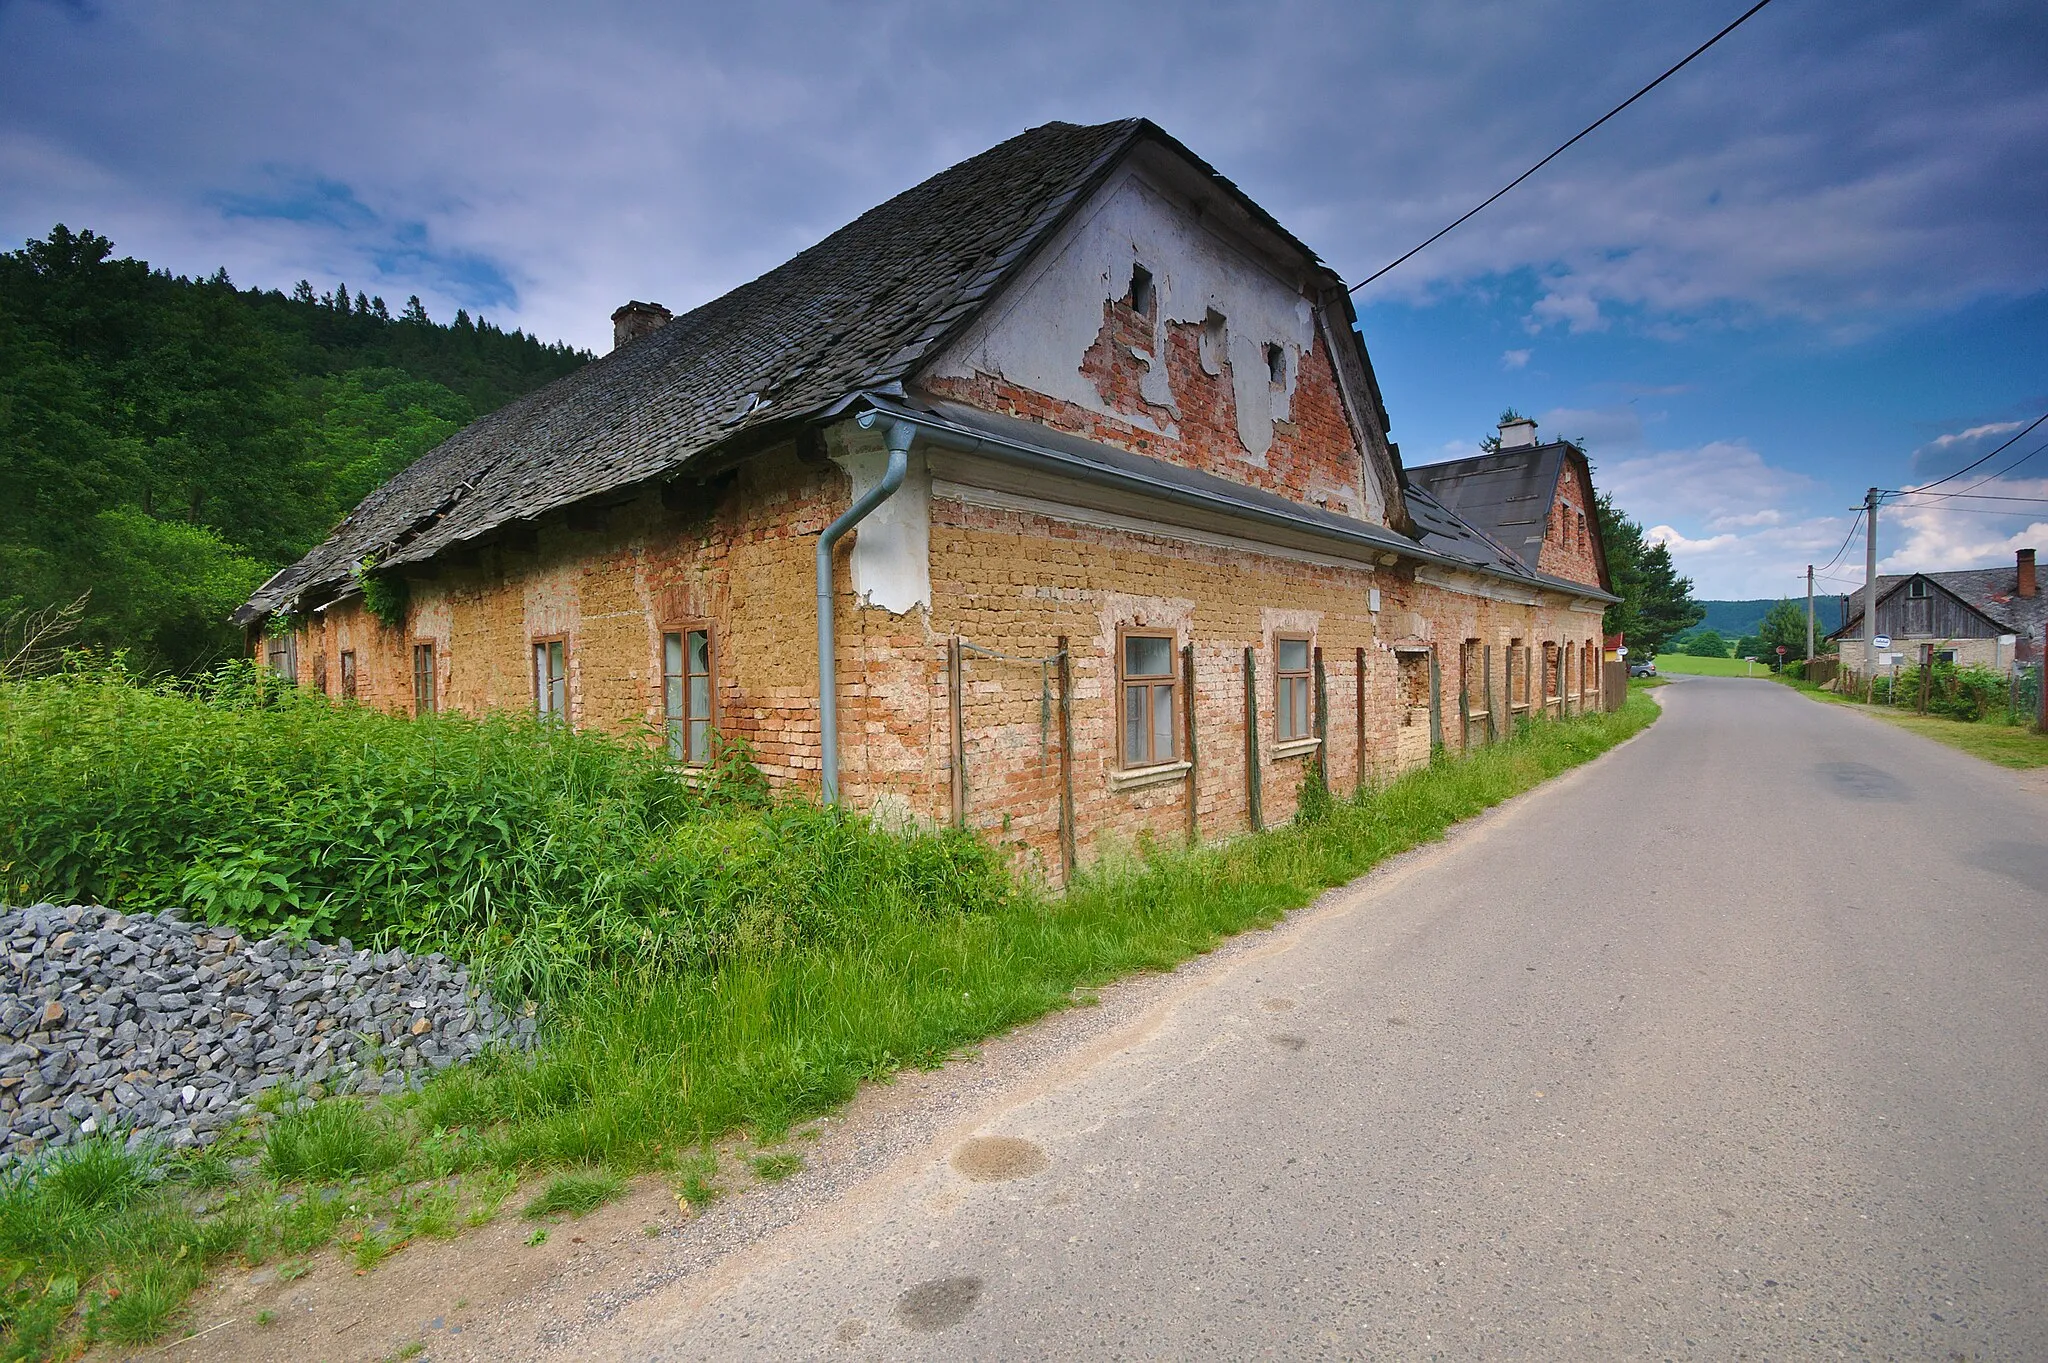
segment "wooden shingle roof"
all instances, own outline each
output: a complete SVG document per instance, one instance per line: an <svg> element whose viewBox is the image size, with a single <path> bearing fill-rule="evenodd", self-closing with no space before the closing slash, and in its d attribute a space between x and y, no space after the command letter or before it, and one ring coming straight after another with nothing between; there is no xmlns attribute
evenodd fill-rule
<svg viewBox="0 0 2048 1363"><path fill-rule="evenodd" d="M814 417L855 393L896 383L971 317L1102 179L1141 135L1166 136L1143 119L1089 126L1053 123L1027 131L896 196L782 265L465 428L373 492L321 545L265 583L234 616L240 624L338 590L367 556L385 566L424 561L443 549L578 501L669 474L707 450L772 425Z"/></svg>

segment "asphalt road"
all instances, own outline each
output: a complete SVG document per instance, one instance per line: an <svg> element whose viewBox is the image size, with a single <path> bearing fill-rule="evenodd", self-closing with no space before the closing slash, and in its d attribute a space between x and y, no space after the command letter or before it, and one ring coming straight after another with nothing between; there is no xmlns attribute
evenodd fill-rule
<svg viewBox="0 0 2048 1363"><path fill-rule="evenodd" d="M1662 691L1668 713L1641 739L1492 816L1480 830L1360 886L1168 998L1108 1044L1012 1093L899 1172L735 1256L694 1300L610 1336L620 1356L675 1358L1543 1357L2042 1359L2048 1354L2048 801L2036 783L1868 719L1759 682L1691 678Z"/></svg>

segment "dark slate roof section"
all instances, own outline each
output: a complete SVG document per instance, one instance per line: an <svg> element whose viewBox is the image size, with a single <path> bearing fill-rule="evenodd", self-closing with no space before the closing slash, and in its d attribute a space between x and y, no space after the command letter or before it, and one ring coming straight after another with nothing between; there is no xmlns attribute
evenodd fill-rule
<svg viewBox="0 0 2048 1363"><path fill-rule="evenodd" d="M1566 453L1571 447L1564 441L1554 441L1538 446L1523 447L1407 470L1410 488L1421 487L1456 516L1516 556L1528 571L1536 571Z"/></svg>
<svg viewBox="0 0 2048 1363"><path fill-rule="evenodd" d="M869 212L774 270L469 426L373 492L321 545L268 581L234 617L244 625L308 596L343 588L354 565L370 554L386 565L419 561L500 526L662 476L717 445L824 412L862 389L887 388L959 329L1143 135L1172 141L1143 119L1085 127L1055 122L1029 131L941 173Z"/></svg>
<svg viewBox="0 0 2048 1363"><path fill-rule="evenodd" d="M2017 563L2008 563L1992 568L1896 575L1880 574L1877 581L1880 602L1885 601L1918 576L1950 594L2004 630L2038 642L2048 621L2048 593L2039 592L2030 598L2017 595ZM1850 593L1842 627L1826 637L1833 639L1861 637L1864 589L1860 587Z"/></svg>
<svg viewBox="0 0 2048 1363"><path fill-rule="evenodd" d="M953 429L1057 457L1066 473L1082 480L1130 485L1140 483L1195 493L1217 511L1237 510L1270 521L1284 520L1298 530L1358 545L1379 546L1408 557L1425 559L1450 568L1473 569L1522 584L1608 601L1617 599L1595 587L1533 571L1426 496L1409 489L1419 534L1414 539L1386 527L1177 464L1127 451L1035 423L951 402L907 403L872 396L866 404L884 411L931 417Z"/></svg>

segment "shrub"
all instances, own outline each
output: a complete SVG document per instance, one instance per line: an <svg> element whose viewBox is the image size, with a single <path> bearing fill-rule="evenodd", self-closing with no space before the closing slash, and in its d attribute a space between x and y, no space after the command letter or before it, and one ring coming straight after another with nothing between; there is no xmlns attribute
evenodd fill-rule
<svg viewBox="0 0 2048 1363"><path fill-rule="evenodd" d="M178 910L255 935L288 933L446 951L486 968L508 994L549 992L602 965L701 968L737 952L856 937L892 919L978 911L1006 902L1009 880L993 853L965 833L891 834L849 814L797 799L772 800L742 747L729 746L708 782L685 781L652 742L570 730L521 715L399 717L294 688L247 664L231 664L194 685L145 685L116 665L0 686L0 900L111 903L129 910Z"/></svg>

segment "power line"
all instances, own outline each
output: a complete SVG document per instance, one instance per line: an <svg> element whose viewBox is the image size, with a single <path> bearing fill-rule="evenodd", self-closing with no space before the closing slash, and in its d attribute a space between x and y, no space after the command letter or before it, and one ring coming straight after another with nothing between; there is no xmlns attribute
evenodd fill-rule
<svg viewBox="0 0 2048 1363"><path fill-rule="evenodd" d="M1924 493L1975 469L2010 447L2048 419L2048 413L2043 413L1995 449L1960 469L1921 487L1909 490L1914 493ZM1902 495L1904 490L1885 490L1888 495ZM1971 486L1981 486L1989 478Z"/></svg>
<svg viewBox="0 0 2048 1363"><path fill-rule="evenodd" d="M1388 273L1447 235L1512 190L1579 141L1616 116L1712 47L1769 4L1771 0L1758 0L1751 7L1707 41L1642 88L1558 147L1495 193L1417 246L1359 282L1350 286L1349 292L1355 292Z"/></svg>
<svg viewBox="0 0 2048 1363"><path fill-rule="evenodd" d="M1958 492L1932 494L1933 499L1939 499L1966 496L1972 489L1983 486L2004 476L2030 459L2048 449L2048 442L2038 446L2006 465ZM1917 494L1925 489L1909 489L1908 493Z"/></svg>
<svg viewBox="0 0 2048 1363"><path fill-rule="evenodd" d="M1863 520L1864 511L1859 510L1857 515L1853 520L1841 546L1833 557L1821 569L1816 570L1817 574L1825 574L1826 570L1833 567L1842 557Z"/></svg>
<svg viewBox="0 0 2048 1363"><path fill-rule="evenodd" d="M1891 503L1910 510L1933 510L1948 514L1966 514L2013 517L2029 514L2016 509L2011 510L1983 507L1925 506L1909 503ZM2047 504L2048 499L2028 499Z"/></svg>

